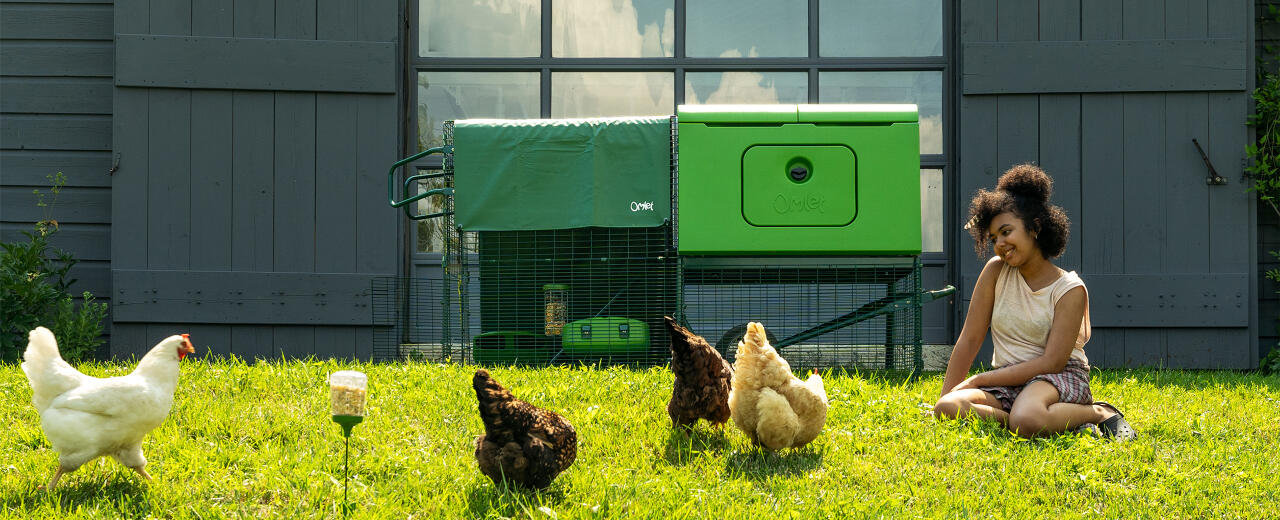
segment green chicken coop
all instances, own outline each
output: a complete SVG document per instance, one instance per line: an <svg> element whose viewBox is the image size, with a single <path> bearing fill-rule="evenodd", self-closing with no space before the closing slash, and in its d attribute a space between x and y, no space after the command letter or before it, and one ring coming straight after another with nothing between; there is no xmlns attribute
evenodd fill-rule
<svg viewBox="0 0 1280 520"><path fill-rule="evenodd" d="M795 367L844 366L883 369L921 370L921 306L954 290L924 291L920 281L921 222L917 108L913 105L683 105L675 116L547 120L460 120L444 123L445 145L396 162L389 173L389 202L414 220L439 219L445 234L441 275L430 279L388 278L375 281L375 355L381 358L446 357L486 364L615 363L662 364L669 359L663 316L675 316L732 360L748 320L763 323L772 342ZM443 154L443 170L397 179L397 168L424 155ZM414 202L437 196L439 211L420 213ZM444 186L421 192L416 182L435 177Z"/></svg>

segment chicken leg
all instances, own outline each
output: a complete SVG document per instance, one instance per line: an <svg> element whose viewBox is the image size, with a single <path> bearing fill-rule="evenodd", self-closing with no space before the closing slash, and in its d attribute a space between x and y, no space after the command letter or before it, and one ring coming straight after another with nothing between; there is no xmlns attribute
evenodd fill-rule
<svg viewBox="0 0 1280 520"><path fill-rule="evenodd" d="M42 488L48 491L52 492L61 476L67 472L63 466L60 463L54 475L48 485Z"/></svg>

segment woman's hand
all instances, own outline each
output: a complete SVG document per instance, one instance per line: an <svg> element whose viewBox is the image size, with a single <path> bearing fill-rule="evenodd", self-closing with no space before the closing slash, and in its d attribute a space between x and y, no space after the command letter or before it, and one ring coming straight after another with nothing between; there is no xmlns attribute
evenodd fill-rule
<svg viewBox="0 0 1280 520"><path fill-rule="evenodd" d="M949 392L954 392L962 390L975 389L985 386L979 379L982 374L977 374L966 379L955 386Z"/></svg>

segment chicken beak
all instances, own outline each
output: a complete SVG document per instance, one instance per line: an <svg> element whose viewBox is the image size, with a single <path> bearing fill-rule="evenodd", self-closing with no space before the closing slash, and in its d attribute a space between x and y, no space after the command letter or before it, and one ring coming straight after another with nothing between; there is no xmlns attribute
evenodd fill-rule
<svg viewBox="0 0 1280 520"><path fill-rule="evenodd" d="M183 338L183 343L178 350L178 356L180 361L184 359L188 355L195 353L195 349L189 338L189 334L180 334Z"/></svg>

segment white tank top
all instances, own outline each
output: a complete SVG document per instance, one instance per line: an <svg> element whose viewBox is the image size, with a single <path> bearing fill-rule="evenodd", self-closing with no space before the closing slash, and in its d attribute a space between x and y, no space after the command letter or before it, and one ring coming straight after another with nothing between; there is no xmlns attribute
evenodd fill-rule
<svg viewBox="0 0 1280 520"><path fill-rule="evenodd" d="M994 346L992 366L996 368L1030 360L1043 355L1054 316L1056 305L1062 296L1075 287L1084 287L1084 283L1074 271L1066 272L1051 284L1037 291L1032 291L1016 267L1005 264L998 275L995 284L994 304L990 328ZM1090 337L1091 329L1087 299L1085 313L1070 359L1088 364L1083 347Z"/></svg>

